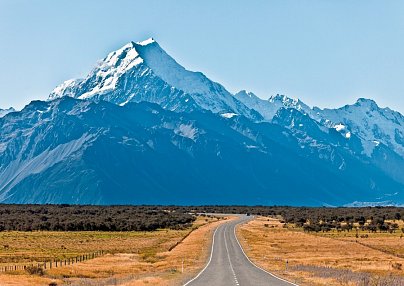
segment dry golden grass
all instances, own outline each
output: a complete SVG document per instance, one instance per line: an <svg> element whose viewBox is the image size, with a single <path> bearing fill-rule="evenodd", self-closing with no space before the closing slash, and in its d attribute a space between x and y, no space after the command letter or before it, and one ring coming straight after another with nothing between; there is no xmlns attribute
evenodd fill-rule
<svg viewBox="0 0 404 286"><path fill-rule="evenodd" d="M12 257L12 253L16 253L19 261L36 260L40 257L55 255L59 257L68 257L101 249L110 252L104 256L69 266L47 270L44 277L29 276L22 272L17 272L12 275L0 273L0 286L17 285L47 285L54 280L59 286L66 282L73 283L73 285L111 285L115 284L128 286L137 285L175 285L192 277L205 263L209 251L212 231L223 221L215 218L209 218L199 217L193 226L200 226L170 252L169 248L181 241L191 230L176 231L172 230L161 230L153 232L106 233L102 232L60 233L19 233L2 233L8 240L0 240L9 244L8 254L4 248L0 253L0 257ZM13 244L11 237L17 238L18 243ZM185 268L182 274L182 264ZM62 244L64 252L60 250Z"/></svg>
<svg viewBox="0 0 404 286"><path fill-rule="evenodd" d="M404 265L404 259L356 243L356 233L342 233L308 234L298 229L285 229L278 220L259 217L245 225L240 226L237 232L247 253L258 265L290 280L295 281L302 285L356 285L347 281L341 281L341 277L329 278L318 278L311 272L294 270L296 266L309 265L339 269L349 269L355 272L365 272L377 275L403 275L403 271L392 268L392 263L400 263ZM402 251L402 238L400 241L400 234L369 234L370 238L361 239L370 244ZM288 265L286 270L286 260Z"/></svg>
<svg viewBox="0 0 404 286"><path fill-rule="evenodd" d="M392 233L384 232L377 232L373 233L368 231L354 230L347 232L338 232L334 230L329 232L315 234L320 236L343 240L347 242L357 242L393 255L400 257L400 256L404 257L404 233L400 230L403 226L403 221L394 221L399 225L399 229Z"/></svg>
<svg viewBox="0 0 404 286"><path fill-rule="evenodd" d="M154 248L157 244L163 248L168 247L174 244L190 231L188 230L160 230L153 232L0 232L0 265L13 263L36 262L42 262L48 259L63 259L101 250L111 253L118 253L123 252L136 253L149 247Z"/></svg>

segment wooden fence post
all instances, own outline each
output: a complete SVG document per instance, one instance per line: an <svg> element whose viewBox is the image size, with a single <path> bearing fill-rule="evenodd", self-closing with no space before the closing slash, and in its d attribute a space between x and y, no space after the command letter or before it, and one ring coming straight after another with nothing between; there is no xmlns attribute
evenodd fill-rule
<svg viewBox="0 0 404 286"><path fill-rule="evenodd" d="M88 260L97 258L99 256L103 255L104 251L102 250L97 250L97 251L90 253L81 255L74 257L68 258L63 260L51 259L48 261L45 260L44 262L35 264L38 268L43 267L43 269L50 269L59 267L63 267L63 263L64 261L64 266L71 265ZM22 270L26 271L27 265L6 265L4 266L0 266L0 272L7 272L14 271ZM34 267L34 264L32 262L31 267Z"/></svg>

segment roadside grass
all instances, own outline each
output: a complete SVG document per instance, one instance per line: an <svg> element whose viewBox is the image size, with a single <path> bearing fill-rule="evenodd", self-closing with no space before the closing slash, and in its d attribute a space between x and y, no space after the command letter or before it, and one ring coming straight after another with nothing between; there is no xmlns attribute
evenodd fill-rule
<svg viewBox="0 0 404 286"><path fill-rule="evenodd" d="M197 271L203 267L210 249L211 234L215 227L225 220L215 218L198 217L191 228L183 230L168 230L164 229L151 232L6 232L0 233L0 257L1 265L13 263L27 263L41 262L45 259L56 258L62 259L103 249L107 254L101 257L75 264L58 268L47 269L42 277L29 275L22 271L10 273L0 273L0 286L17 285L48 285L53 281L59 285L67 284L74 285L113 285L117 284L130 286L135 285L173 285L194 276Z"/></svg>
<svg viewBox="0 0 404 286"><path fill-rule="evenodd" d="M311 234L335 239L339 239L348 242L353 242L362 244L381 251L404 259L404 233L400 230L403 226L403 221L393 221L398 224L400 228L392 233L388 232L375 232L363 231L358 228L358 230L344 231L340 232L333 230L326 232L313 233ZM358 225L354 224L354 227L358 227Z"/></svg>
<svg viewBox="0 0 404 286"><path fill-rule="evenodd" d="M398 265L404 265L404 259L396 256L402 252L404 238L400 238L401 233L372 233L359 231L357 239L355 230L345 232L304 233L302 228L286 227L277 219L259 217L238 228L237 233L246 252L256 264L293 282L297 282L302 285L403 285L404 279L394 277L404 277L404 272ZM360 236L367 234L369 238L360 238ZM368 243L371 247L363 245Z"/></svg>
<svg viewBox="0 0 404 286"><path fill-rule="evenodd" d="M42 262L51 259L63 259L101 250L112 254L122 252L137 253L143 250L157 247L157 245L162 249L174 243L190 231L188 230L160 230L153 232L115 232L111 233L99 232L0 232L0 264Z"/></svg>

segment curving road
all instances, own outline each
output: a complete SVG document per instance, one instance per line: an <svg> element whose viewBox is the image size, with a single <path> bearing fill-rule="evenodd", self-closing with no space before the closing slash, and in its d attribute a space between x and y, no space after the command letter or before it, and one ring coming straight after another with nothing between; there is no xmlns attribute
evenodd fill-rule
<svg viewBox="0 0 404 286"><path fill-rule="evenodd" d="M245 254L235 234L235 229L238 224L246 222L252 218L244 215L237 220L228 222L218 227L213 234L213 241L211 255L207 265L196 277L184 284L184 286L249 286L247 285L256 286L264 285L283 286L297 285L279 278L268 272L254 265Z"/></svg>

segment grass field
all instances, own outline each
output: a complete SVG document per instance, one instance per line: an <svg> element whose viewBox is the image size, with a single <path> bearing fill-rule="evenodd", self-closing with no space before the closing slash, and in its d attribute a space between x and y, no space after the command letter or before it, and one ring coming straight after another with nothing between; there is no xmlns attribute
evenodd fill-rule
<svg viewBox="0 0 404 286"><path fill-rule="evenodd" d="M118 285L126 286L145 285L179 285L191 278L201 269L206 262L210 248L211 235L216 226L225 221L216 218L198 217L191 228L182 230L172 230L166 229L150 232L0 232L0 266L15 264L23 265L53 259L64 259L101 250L107 253L100 257L83 262L58 268L46 269L44 276L28 275L24 270L0 274L0 286L18 285L49 285L52 281L59 285L89 286ZM238 228L237 233L247 253L259 266L300 285L307 285L388 286L404 285L404 240L401 230L393 233L372 233L365 231L345 231L315 232L307 233L291 224L286 227L279 219L263 217L258 218Z"/></svg>
<svg viewBox="0 0 404 286"><path fill-rule="evenodd" d="M97 258L80 263L46 270L43 276L28 275L24 270L11 273L0 273L0 285L49 285L52 281L60 285L67 284L74 285L175 285L191 277L204 265L208 252L211 234L214 228L223 221L216 218L198 217L193 226L194 230L190 229L182 230L160 230L151 232L0 232L0 265L37 262L57 258L62 259L103 249L107 254ZM168 250L178 244L173 250Z"/></svg>
<svg viewBox="0 0 404 286"><path fill-rule="evenodd" d="M344 232L333 231L326 233L304 233L302 229L296 228L284 228L280 220L260 217L238 228L238 234L247 253L257 264L277 274L302 285L404 285L404 279L398 277L404 277L404 273L400 266L404 264L404 259L396 256L402 254L404 245L404 238L401 238L401 231L396 233L377 233L359 232L356 239L356 231ZM360 236L367 234L369 238L360 238Z"/></svg>

